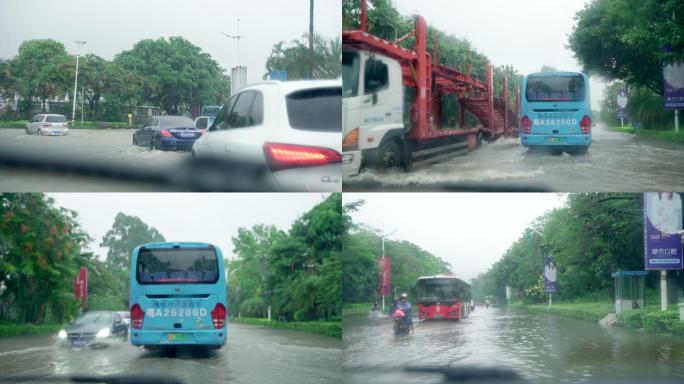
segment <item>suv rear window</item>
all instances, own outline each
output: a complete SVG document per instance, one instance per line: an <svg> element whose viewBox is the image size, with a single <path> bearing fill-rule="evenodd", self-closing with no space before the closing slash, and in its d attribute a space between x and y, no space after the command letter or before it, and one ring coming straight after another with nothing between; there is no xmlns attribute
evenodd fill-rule
<svg viewBox="0 0 684 384"><path fill-rule="evenodd" d="M46 121L46 122L55 123L62 123L67 121L67 120L64 115L60 115L58 116L47 116Z"/></svg>
<svg viewBox="0 0 684 384"><path fill-rule="evenodd" d="M576 75L552 76L529 76L527 81L526 94L527 101L583 101L585 98L585 83L582 75L578 74Z"/></svg>
<svg viewBox="0 0 684 384"><path fill-rule="evenodd" d="M341 132L342 128L341 120L342 118L342 110L341 106L342 92L341 87L333 87L329 88L320 88L303 90L291 93L286 97L286 101L289 123L292 128L304 130L331 132Z"/></svg>
<svg viewBox="0 0 684 384"><path fill-rule="evenodd" d="M136 270L136 277L139 284L172 284L187 283L191 284L214 283L218 280L218 269L217 254L213 248L185 248L151 249L142 248L139 253Z"/></svg>

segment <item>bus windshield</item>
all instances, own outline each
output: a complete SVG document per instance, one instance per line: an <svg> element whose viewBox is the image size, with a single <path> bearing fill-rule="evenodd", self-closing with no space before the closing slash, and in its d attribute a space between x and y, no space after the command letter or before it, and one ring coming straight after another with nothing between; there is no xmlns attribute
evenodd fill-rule
<svg viewBox="0 0 684 384"><path fill-rule="evenodd" d="M525 93L527 101L532 102L557 101L583 101L585 98L586 89L584 77L580 74L572 75L560 75L556 76L544 75L530 75L527 80L527 84Z"/></svg>
<svg viewBox="0 0 684 384"><path fill-rule="evenodd" d="M418 287L418 302L423 303L429 303L447 301L466 300L470 300L469 293L469 287L462 281L454 279L422 279L418 281L417 289Z"/></svg>
<svg viewBox="0 0 684 384"><path fill-rule="evenodd" d="M137 265L136 277L139 284L171 284L185 283L196 284L200 283L213 284L218 280L218 263L216 251L210 248L178 248L150 249L144 248L140 250Z"/></svg>

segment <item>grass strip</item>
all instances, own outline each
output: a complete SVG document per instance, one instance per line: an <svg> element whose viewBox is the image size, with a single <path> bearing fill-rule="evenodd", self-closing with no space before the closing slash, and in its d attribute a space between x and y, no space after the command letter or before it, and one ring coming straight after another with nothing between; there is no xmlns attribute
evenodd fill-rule
<svg viewBox="0 0 684 384"><path fill-rule="evenodd" d="M342 321L321 321L299 322L294 322L270 320L262 318L232 317L230 321L243 324L263 326L282 329L287 329L307 332L338 338L342 337Z"/></svg>

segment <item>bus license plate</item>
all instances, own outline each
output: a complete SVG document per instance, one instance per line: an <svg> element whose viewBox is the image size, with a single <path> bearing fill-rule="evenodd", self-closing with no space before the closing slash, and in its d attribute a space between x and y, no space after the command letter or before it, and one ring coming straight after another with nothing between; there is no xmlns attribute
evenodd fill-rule
<svg viewBox="0 0 684 384"><path fill-rule="evenodd" d="M548 140L548 142L553 143L559 143L561 142L561 138L559 137L549 137Z"/></svg>
<svg viewBox="0 0 684 384"><path fill-rule="evenodd" d="M187 338L187 334L168 334L168 339L169 341L186 340Z"/></svg>

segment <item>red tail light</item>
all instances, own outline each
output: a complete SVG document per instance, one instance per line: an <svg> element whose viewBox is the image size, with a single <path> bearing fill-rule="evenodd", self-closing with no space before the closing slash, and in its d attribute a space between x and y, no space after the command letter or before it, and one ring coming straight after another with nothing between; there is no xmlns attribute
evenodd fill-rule
<svg viewBox="0 0 684 384"><path fill-rule="evenodd" d="M341 156L337 151L326 148L288 144L272 143L266 142L263 147L265 154L272 170L280 170L290 168L321 165L341 162Z"/></svg>
<svg viewBox="0 0 684 384"><path fill-rule="evenodd" d="M581 132L584 134L589 134L591 130L591 120L586 114L582 119L580 123Z"/></svg>
<svg viewBox="0 0 684 384"><path fill-rule="evenodd" d="M204 130L201 132L201 137L202 137L208 134L208 131Z"/></svg>
<svg viewBox="0 0 684 384"><path fill-rule="evenodd" d="M530 134L531 130L532 123L528 116L526 114L521 120L521 124L522 132L525 134Z"/></svg>
<svg viewBox="0 0 684 384"><path fill-rule="evenodd" d="M68 125L69 127L68 122L64 122L61 124L65 127L68 127Z"/></svg>
<svg viewBox="0 0 684 384"><path fill-rule="evenodd" d="M50 127L52 124L48 122L49 123L44 123L43 122L42 127Z"/></svg>
<svg viewBox="0 0 684 384"><path fill-rule="evenodd" d="M167 137L172 137L172 136L171 132L167 129L162 129L160 132L162 136Z"/></svg>
<svg viewBox="0 0 684 384"><path fill-rule="evenodd" d="M134 304L130 310L131 314L131 326L135 329L142 329L143 320L145 315L144 312L138 304Z"/></svg>
<svg viewBox="0 0 684 384"><path fill-rule="evenodd" d="M226 309L224 305L220 303L218 303L211 312L212 321L215 329L221 329L224 327L226 318Z"/></svg>

